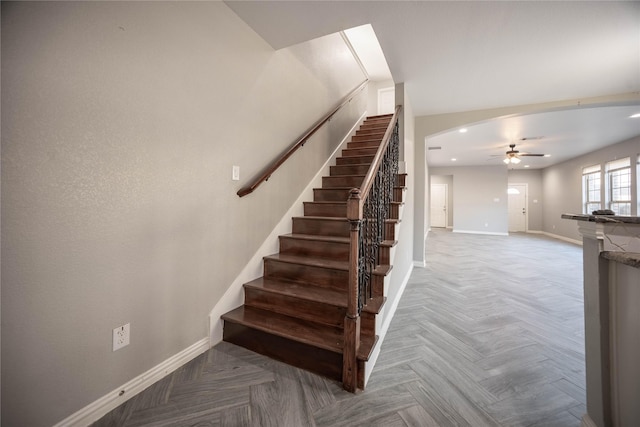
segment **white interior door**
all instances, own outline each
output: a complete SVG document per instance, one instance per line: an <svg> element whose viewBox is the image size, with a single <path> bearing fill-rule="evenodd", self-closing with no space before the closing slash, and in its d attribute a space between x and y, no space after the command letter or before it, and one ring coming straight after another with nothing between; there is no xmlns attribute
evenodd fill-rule
<svg viewBox="0 0 640 427"><path fill-rule="evenodd" d="M394 112L395 106L395 90L394 86L389 88L381 89L378 90L378 114L389 114Z"/></svg>
<svg viewBox="0 0 640 427"><path fill-rule="evenodd" d="M525 232L527 228L527 184L508 184L508 206L509 228L509 232Z"/></svg>
<svg viewBox="0 0 640 427"><path fill-rule="evenodd" d="M447 184L431 184L430 201L430 227L447 227L447 212L448 208L447 203Z"/></svg>

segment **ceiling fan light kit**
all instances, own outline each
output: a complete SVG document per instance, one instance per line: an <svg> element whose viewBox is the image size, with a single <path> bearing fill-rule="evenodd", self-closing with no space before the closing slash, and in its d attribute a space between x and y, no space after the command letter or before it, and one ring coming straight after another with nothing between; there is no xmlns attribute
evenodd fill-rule
<svg viewBox="0 0 640 427"><path fill-rule="evenodd" d="M507 164L519 164L521 161L522 160L517 157L513 156L512 157L508 157L503 160L504 163Z"/></svg>
<svg viewBox="0 0 640 427"><path fill-rule="evenodd" d="M521 153L517 150L515 150L515 144L509 144L510 150L506 152L506 156L503 160L504 163L508 165L511 164L519 164L521 161L520 156L527 156L538 157L549 156L544 154ZM527 139L534 139L532 137ZM538 139L542 137L535 138Z"/></svg>

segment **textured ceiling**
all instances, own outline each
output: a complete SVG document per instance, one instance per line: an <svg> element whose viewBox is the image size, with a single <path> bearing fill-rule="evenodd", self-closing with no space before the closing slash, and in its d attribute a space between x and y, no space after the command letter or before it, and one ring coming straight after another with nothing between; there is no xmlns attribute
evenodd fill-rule
<svg viewBox="0 0 640 427"><path fill-rule="evenodd" d="M372 25L395 82L403 82L416 116L479 110L635 93L640 93L640 2L526 1L493 2L479 1L226 1L228 5L261 36L276 49L365 24ZM565 140L565 147L574 147L572 152L555 156L556 160L619 141L620 132L613 129L614 123L602 122L598 142L581 144L575 140ZM477 143L484 146L495 140L491 148L495 152L500 145L507 147L510 139L499 134L506 125L497 120L477 126L487 138ZM557 129L551 114L538 117L551 120L546 128L536 119L537 129L532 133L544 133L547 140L562 137L546 129ZM563 135L590 131L581 120L573 120L573 130L563 129ZM623 134L629 137L640 134L639 120L627 125ZM473 160L473 164L485 163L490 151L483 151ZM535 114L521 117L524 122L535 119ZM610 118L610 112L602 111L603 117ZM541 146L534 147L531 151L543 150Z"/></svg>

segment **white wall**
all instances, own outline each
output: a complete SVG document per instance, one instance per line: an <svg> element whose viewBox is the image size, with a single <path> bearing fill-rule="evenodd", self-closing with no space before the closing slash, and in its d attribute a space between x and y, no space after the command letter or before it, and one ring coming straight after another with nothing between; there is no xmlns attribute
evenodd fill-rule
<svg viewBox="0 0 640 427"><path fill-rule="evenodd" d="M208 313L335 147L365 107L366 97L312 140L252 195L239 199L235 192L365 77L338 34L275 52L221 2L20 2L2 3L2 414L4 425L50 426L208 335ZM130 321L131 345L112 353L111 330ZM241 181L231 181L231 165L241 166Z"/></svg>
<svg viewBox="0 0 640 427"><path fill-rule="evenodd" d="M471 167L448 167L430 168L429 175L452 175L455 188L453 196L453 232L485 233L502 235L508 233L507 168L503 166L473 166Z"/></svg>
<svg viewBox="0 0 640 427"><path fill-rule="evenodd" d="M530 170L518 170L514 169L508 171L508 184L527 184L527 208L528 216L527 231L542 231L543 213L542 169Z"/></svg>
<svg viewBox="0 0 640 427"><path fill-rule="evenodd" d="M634 166L634 162L640 152L640 137L631 139L544 169L542 173L543 183L543 228L546 232L582 242L582 238L578 232L575 221L561 219L562 213L582 213L582 168L596 164L601 164L603 168L605 162L619 158L631 157L632 169L632 192L637 195L637 179L635 178L636 170ZM632 214L637 216L637 206L632 206Z"/></svg>
<svg viewBox="0 0 640 427"><path fill-rule="evenodd" d="M378 89L394 88L394 82L391 80L386 80L384 81L370 81L368 86L369 94L368 92L367 109L370 115L378 115Z"/></svg>
<svg viewBox="0 0 640 427"><path fill-rule="evenodd" d="M390 283L387 296L389 301L393 301L398 294L403 279L412 266L415 254L414 250L418 234L416 230L418 226L414 214L414 205L416 196L414 192L417 171L414 167L412 160L414 156L414 144L413 137L414 115L410 101L404 87L403 83L395 85L396 105L402 105L399 122L400 132L400 160L404 165L407 174L406 183L407 190L404 195L404 205L401 212L402 216L396 238L398 242L391 272Z"/></svg>

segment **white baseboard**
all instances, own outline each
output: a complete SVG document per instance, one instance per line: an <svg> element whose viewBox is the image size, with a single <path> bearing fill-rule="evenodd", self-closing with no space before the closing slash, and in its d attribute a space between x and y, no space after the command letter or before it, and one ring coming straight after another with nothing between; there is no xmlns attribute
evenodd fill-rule
<svg viewBox="0 0 640 427"><path fill-rule="evenodd" d="M547 232L542 232L542 234L547 236L553 238L561 240L581 246L584 245L582 241L569 238L551 233Z"/></svg>
<svg viewBox="0 0 640 427"><path fill-rule="evenodd" d="M544 232L540 230L527 230L526 233L533 234L543 234Z"/></svg>
<svg viewBox="0 0 640 427"><path fill-rule="evenodd" d="M223 323L221 318L223 314L236 308L244 303L243 284L263 275L263 257L278 252L279 248L279 236L291 232L291 217L303 215L303 201L313 200L313 188L321 186L322 176L328 174L330 165L343 147L349 140L366 117L366 110L337 146L335 150L284 215L249 261L245 267L235 279L211 311L209 315L210 330L209 334L211 347L222 341L223 333Z"/></svg>
<svg viewBox="0 0 640 427"><path fill-rule="evenodd" d="M453 229L452 233L461 233L470 234L485 235L506 236L508 236L508 233L500 232L486 232L482 231L464 230Z"/></svg>
<svg viewBox="0 0 640 427"><path fill-rule="evenodd" d="M387 315L385 317L379 332L378 333L379 338L375 348L365 366L365 387L374 368L382 346L385 337L398 305L410 278L413 269L413 265L410 265L410 267L402 280L402 282L396 296L389 306Z"/></svg>
<svg viewBox="0 0 640 427"><path fill-rule="evenodd" d="M84 427L89 425L100 419L109 412L185 364L206 351L210 348L209 339L210 338L206 337L197 342L154 367L119 387L54 425L54 427Z"/></svg>
<svg viewBox="0 0 640 427"><path fill-rule="evenodd" d="M426 267L426 261L420 261L414 260L413 262L413 266L416 267L422 268Z"/></svg>
<svg viewBox="0 0 640 427"><path fill-rule="evenodd" d="M589 413L585 413L582 418L581 421L581 427L598 427L594 421L592 420L588 414Z"/></svg>

